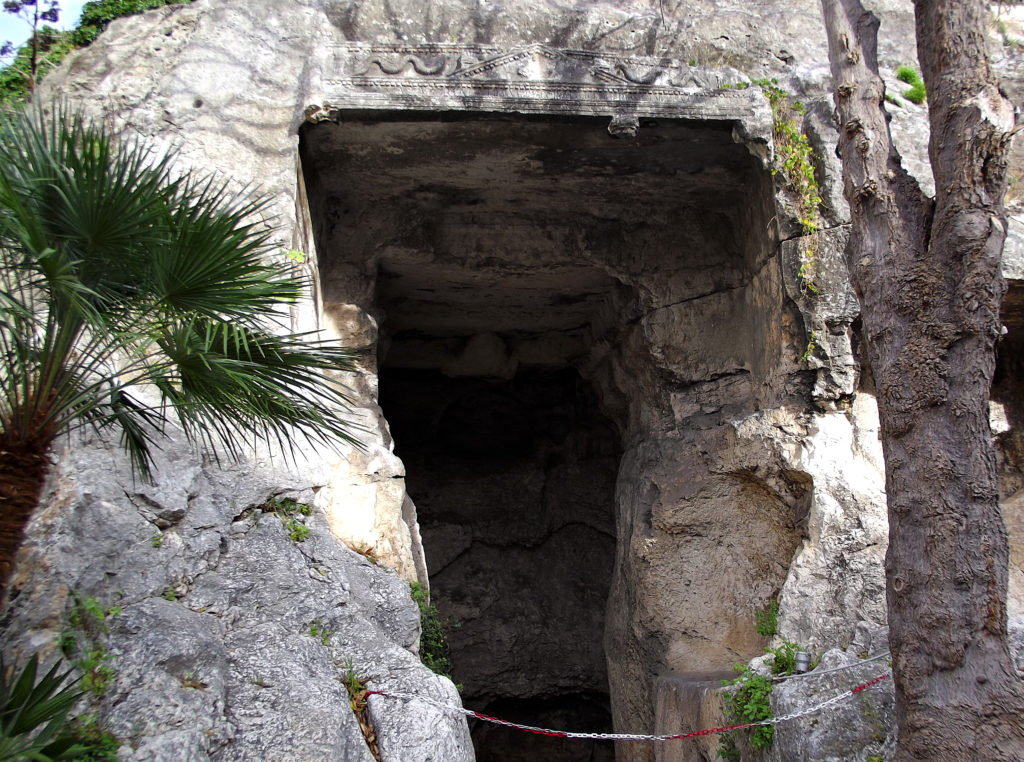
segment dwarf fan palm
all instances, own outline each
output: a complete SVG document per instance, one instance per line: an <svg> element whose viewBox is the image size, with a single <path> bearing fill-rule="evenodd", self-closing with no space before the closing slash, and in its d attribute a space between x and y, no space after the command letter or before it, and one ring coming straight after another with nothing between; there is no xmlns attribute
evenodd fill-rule
<svg viewBox="0 0 1024 762"><path fill-rule="evenodd" d="M247 438L274 439L289 449L302 437L316 441L353 441L351 427L338 414L347 401L342 387L327 378L324 371L353 369L351 354L285 331L278 323L283 308L300 296L302 284L264 260L269 244L265 227L258 221L263 204L232 195L214 181L172 176L169 158L159 159L136 142L115 142L104 130L61 108L50 118L39 110L0 117L0 594L47 471L46 453L59 434L80 425L117 429L134 465L144 477L150 474L154 441L173 420L193 442L217 444L236 457Z"/></svg>

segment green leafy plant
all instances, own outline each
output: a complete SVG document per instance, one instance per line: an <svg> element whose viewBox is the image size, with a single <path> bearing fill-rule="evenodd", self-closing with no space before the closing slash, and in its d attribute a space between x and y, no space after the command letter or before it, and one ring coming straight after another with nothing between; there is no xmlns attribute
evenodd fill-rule
<svg viewBox="0 0 1024 762"><path fill-rule="evenodd" d="M817 347L817 335L816 330L811 330L810 337L805 351L801 357L801 362L805 363L809 361Z"/></svg>
<svg viewBox="0 0 1024 762"><path fill-rule="evenodd" d="M110 632L108 620L121 613L120 607L115 605L105 606L96 598L92 596L81 597L78 593L72 593L74 604L69 617L69 622L72 626L80 629L87 634L93 637Z"/></svg>
<svg viewBox="0 0 1024 762"><path fill-rule="evenodd" d="M96 644L82 652L80 657L73 662L84 672L80 684L83 690L97 697L104 695L110 682L115 678L116 672L110 663L114 660L103 644Z"/></svg>
<svg viewBox="0 0 1024 762"><path fill-rule="evenodd" d="M919 73L913 68L909 66L899 66L896 71L896 79L912 86L906 90L902 94L905 99L913 103L920 105L925 101L927 96L925 85Z"/></svg>
<svg viewBox="0 0 1024 762"><path fill-rule="evenodd" d="M366 689L363 681L358 675L351 657L345 659L344 666L345 671L341 681L345 686L349 693L351 699L355 700L360 693L364 693Z"/></svg>
<svg viewBox="0 0 1024 762"><path fill-rule="evenodd" d="M776 155L772 173L782 175L785 186L796 200L796 214L801 231L806 238L801 247L801 265L798 272L801 289L806 296L818 296L821 288L815 282L817 267L817 234L822 226L819 208L822 202L821 191L815 172L815 155L808 136L801 125L807 109L802 102L792 100L784 89L780 88L775 79L761 79L753 81L761 88L771 107L773 122L773 133Z"/></svg>
<svg viewBox="0 0 1024 762"><path fill-rule="evenodd" d="M778 630L778 622L779 606L777 600L771 600L764 609L755 613L755 629L758 634L765 637L771 637L777 634Z"/></svg>
<svg viewBox="0 0 1024 762"><path fill-rule="evenodd" d="M741 752L736 744L735 739L732 735L729 735L720 737L718 751L718 757L733 762L740 762L742 758Z"/></svg>
<svg viewBox="0 0 1024 762"><path fill-rule="evenodd" d="M807 107L801 102L792 100L787 92L779 86L776 79L753 80L761 89L771 106L775 152L773 174L781 175L785 186L796 201L796 214L803 237L800 242L801 264L797 274L801 291L806 297L820 296L821 290L816 281L817 271L818 233L821 228L820 206L822 202L821 191L815 172L816 158L808 136L802 126ZM815 338L813 331L802 359L805 363L814 350Z"/></svg>
<svg viewBox="0 0 1024 762"><path fill-rule="evenodd" d="M87 751L88 747L78 741L69 728L68 712L82 695L73 682L64 685L72 670L61 672L61 662L57 663L37 681L38 656L34 654L19 673L13 665L8 667L0 656L0 760L34 759L45 762L74 759Z"/></svg>
<svg viewBox="0 0 1024 762"><path fill-rule="evenodd" d="M380 756L375 729L370 719L367 704L367 691L365 679L359 677L356 671L351 658L345 661L345 675L340 679L347 689L350 699L350 707L356 716L368 747L374 759L380 761Z"/></svg>
<svg viewBox="0 0 1024 762"><path fill-rule="evenodd" d="M73 757L74 762L117 762L118 758L117 752L121 745L120 741L117 737L102 726L94 714L74 718L70 724L70 732L77 744L85 749Z"/></svg>
<svg viewBox="0 0 1024 762"><path fill-rule="evenodd" d="M788 93L778 86L777 79L761 79L754 81L761 89L768 101L772 112L776 158L773 172L781 174L786 186L797 199L797 216L804 235L812 235L820 229L820 216L818 208L822 201L815 173L815 156L808 137L802 128L802 121L807 109L802 102L791 100Z"/></svg>
<svg viewBox="0 0 1024 762"><path fill-rule="evenodd" d="M319 639L322 645L327 646L329 644L331 633L320 620L315 620L310 624L309 633L313 637Z"/></svg>
<svg viewBox="0 0 1024 762"><path fill-rule="evenodd" d="M430 603L427 590L418 582L412 582L410 592L420 611L421 627L420 647L419 652L422 663L434 672L452 680L452 663L447 633L449 625L440 615L436 605Z"/></svg>
<svg viewBox="0 0 1024 762"><path fill-rule="evenodd" d="M290 498L274 498L267 501L262 507L263 511L273 512L280 518L291 540L295 542L304 542L311 535L311 530L300 520L299 516L308 516L312 514L312 506L298 502Z"/></svg>
<svg viewBox="0 0 1024 762"><path fill-rule="evenodd" d="M800 647L795 643L786 639L782 639L781 645L775 648L766 648L765 653L773 656L772 670L775 675L787 675L795 672L795 656Z"/></svg>
<svg viewBox="0 0 1024 762"><path fill-rule="evenodd" d="M94 597L73 593L74 604L69 615L69 623L72 629L60 634L58 644L63 654L83 673L80 682L81 689L97 697L104 695L109 682L117 675L112 665L113 657L108 652L104 640L109 630L108 619L120 613L120 608L116 606L105 607Z"/></svg>
<svg viewBox="0 0 1024 762"><path fill-rule="evenodd" d="M729 686L731 690L722 694L723 705L728 722L736 724L758 722L769 719L773 716L770 701L773 685L770 678L757 674L745 665L737 664L736 669L738 676L730 681L723 681L723 685ZM774 728L769 725L748 730L750 746L755 749L767 748L771 746L774 736ZM725 756L721 753L735 750L735 742L726 749L720 749L720 756L726 759L739 759L739 756Z"/></svg>
<svg viewBox="0 0 1024 762"><path fill-rule="evenodd" d="M808 246L801 254L802 262L797 274L801 284L801 288L804 293L809 295L816 296L820 294L820 289L814 281L814 278L817 267L816 252L816 247L812 246Z"/></svg>
<svg viewBox="0 0 1024 762"><path fill-rule="evenodd" d="M160 548L162 545L163 537L162 533L152 536L151 541L152 547L156 548Z"/></svg>
<svg viewBox="0 0 1024 762"><path fill-rule="evenodd" d="M360 446L342 412L348 405L348 390L328 373L355 370L353 355L333 344L312 342L308 335L283 332L280 308L300 297L306 284L266 261L272 232L261 220L265 202L235 195L218 182L172 172L173 156L158 157L137 142L113 142L104 129L58 107L49 115L40 108L0 115L0 493L7 525L0 535L0 567L10 567L25 523L34 508L50 462L45 456L57 435L78 426L117 430L138 474L150 477L153 448L172 418L192 443L209 446L240 459L259 438L295 454L301 441ZM153 392L160 398L149 402L140 391Z"/></svg>
<svg viewBox="0 0 1024 762"><path fill-rule="evenodd" d="M722 701L727 721L731 724L743 724L763 721L773 717L770 700L774 685L771 678L757 673L745 664L737 663L734 667L738 677L721 682L730 689L722 694ZM801 649L797 644L783 638L779 646L766 648L764 653L771 656L771 672L777 676L794 674L796 665L796 653ZM756 614L758 632L763 635L777 634L778 604L773 600L765 610ZM747 730L750 746L754 749L763 749L771 746L774 736L774 726L768 725ZM734 736L728 736L719 741L719 758L730 760L741 760L741 753Z"/></svg>
<svg viewBox="0 0 1024 762"><path fill-rule="evenodd" d="M303 542L310 536L311 530L305 524L293 519L289 519L285 521L285 527L292 542Z"/></svg>
<svg viewBox="0 0 1024 762"><path fill-rule="evenodd" d="M165 600L172 601L176 601L178 597L176 592L173 587L168 587L163 592L162 596Z"/></svg>
<svg viewBox="0 0 1024 762"><path fill-rule="evenodd" d="M310 516L314 510L310 504L300 503L291 498L271 498L263 507L264 511L272 512L276 514L280 517L289 517L297 515Z"/></svg>

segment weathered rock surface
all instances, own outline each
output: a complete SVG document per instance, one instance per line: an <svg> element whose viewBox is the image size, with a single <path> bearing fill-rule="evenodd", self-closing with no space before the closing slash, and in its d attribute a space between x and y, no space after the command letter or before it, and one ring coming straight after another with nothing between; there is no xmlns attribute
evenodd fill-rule
<svg viewBox="0 0 1024 762"><path fill-rule="evenodd" d="M799 721L785 722L776 726L774 740L768 759L772 762L789 762L793 760L816 760L822 762L846 762L850 760L866 760L875 757L891 759L895 750L894 691L892 679L885 679L879 683ZM773 713L777 716L800 712L817 706L856 687L888 673L889 668L885 661L862 663L856 654L832 648L824 653L817 668L805 677L798 677L776 684L771 699ZM815 674L840 667L850 667L828 674Z"/></svg>
<svg viewBox="0 0 1024 762"><path fill-rule="evenodd" d="M659 678L655 684L656 708L655 733L666 735L722 726L723 718L721 701L722 681L735 677L733 672L723 672L718 674L674 675ZM718 752L721 735L708 735L696 738L653 744L655 762L701 762L718 759Z"/></svg>
<svg viewBox="0 0 1024 762"><path fill-rule="evenodd" d="M124 760L372 760L341 681L349 666L374 689L424 695L456 705L459 700L452 684L421 666L417 654L420 616L404 579L349 550L330 533L323 511L276 515L267 499L285 495L312 502L315 495L295 477L269 463L223 469L172 441L158 462L161 481L152 487L132 480L124 455L95 440L74 439L59 455L45 508L35 518L22 553L3 622L4 650L8 657L39 651L51 659L60 633L72 632L81 643L100 642L108 649L113 676L101 697L91 697L83 709L95 712L124 743ZM415 701L402 706L374 699L371 712L381 746L393 759L470 760L473 754L464 718ZM75 596L120 610L91 636L68 623ZM296 525L309 530L306 539L297 542Z"/></svg>
<svg viewBox="0 0 1024 762"><path fill-rule="evenodd" d="M849 644L855 622L865 620L880 625L885 624L885 598L884 559L888 533L884 485L884 468L878 432L877 410L872 395L860 393L849 411L816 416L808 436L802 441L798 459L803 471L813 479L814 489L807 524L807 537L792 563L779 600L780 610L779 634L813 651Z"/></svg>

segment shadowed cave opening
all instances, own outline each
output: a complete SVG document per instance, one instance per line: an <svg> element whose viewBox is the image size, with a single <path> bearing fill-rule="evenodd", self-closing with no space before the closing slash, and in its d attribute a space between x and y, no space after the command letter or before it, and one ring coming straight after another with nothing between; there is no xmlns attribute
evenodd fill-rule
<svg viewBox="0 0 1024 762"><path fill-rule="evenodd" d="M463 683L465 704L502 718L548 727L611 732L611 721L603 646L604 612L614 559L614 486L620 451L616 429L599 410L593 389L573 368L520 368L512 378L446 377L438 371L385 368L380 374L380 397L396 442L396 451L406 465L408 490L416 502L434 598L442 615L458 624L449 631L455 681ZM472 729L478 761L602 759L587 741L567 744L480 723Z"/></svg>
<svg viewBox="0 0 1024 762"><path fill-rule="evenodd" d="M357 340L368 336L379 368L379 397L418 512L434 601L443 615L461 624L450 632L455 680L463 683L465 705L512 721L571 730L612 731L607 659L604 647L606 611L616 554L616 484L625 441L637 438L646 410L691 412L701 422L731 405L749 405L734 392L718 404L722 375L750 373L734 358L759 351L758 336L747 337L752 287L773 249L762 232L771 216L770 178L726 123L642 120L636 137L611 138L607 118L352 111L300 130L300 152L325 317L343 327L361 310L376 323L362 322ZM549 739L480 723L472 732L480 762L612 760L610 744ZM692 339L704 325L732 340L721 358ZM701 319L706 299L713 317Z"/></svg>

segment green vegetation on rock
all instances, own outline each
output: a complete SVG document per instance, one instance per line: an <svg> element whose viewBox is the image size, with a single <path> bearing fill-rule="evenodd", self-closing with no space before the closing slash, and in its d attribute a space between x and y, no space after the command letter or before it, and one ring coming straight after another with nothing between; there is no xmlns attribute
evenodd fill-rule
<svg viewBox="0 0 1024 762"><path fill-rule="evenodd" d="M68 618L70 627L59 636L58 644L62 652L83 673L80 682L80 689L97 697L105 694L108 684L117 675L112 665L113 657L108 651L105 641L109 630L108 620L121 612L118 606L104 606L94 597L73 593L74 604Z"/></svg>
<svg viewBox="0 0 1024 762"><path fill-rule="evenodd" d="M193 0L92 0L84 5L77 25L71 34L74 45L80 47L90 44L113 20L122 17L138 14L151 9L165 6L189 3Z"/></svg>
<svg viewBox="0 0 1024 762"><path fill-rule="evenodd" d="M436 673L452 680L452 665L447 634L449 623L442 619L436 606L429 602L428 592L419 582L412 582L410 591L413 599L419 607L421 618L420 658L424 665Z"/></svg>
<svg viewBox="0 0 1024 762"><path fill-rule="evenodd" d="M775 79L754 80L769 102L772 111L774 144L776 153L773 174L781 175L785 186L795 200L797 218L805 241L802 245L801 264L798 275L803 293L816 297L821 291L815 281L817 269L817 234L822 226L819 207L822 202L821 191L815 172L815 155L802 123L807 110L804 104L791 98L788 92L781 88Z"/></svg>
<svg viewBox="0 0 1024 762"><path fill-rule="evenodd" d="M734 667L738 677L722 682L730 689L722 693L722 702L727 722L731 724L755 723L773 718L773 714L770 701L774 683L771 677L756 672L747 665L738 662ZM765 648L765 654L771 656L770 668L774 677L793 674L796 668L796 653L801 649L796 643L782 638L780 646ZM771 747L774 737L774 726L766 725L746 731L749 746L756 750ZM771 624L772 635L777 634L778 604L773 600L766 610L757 614L757 631L765 636ZM721 738L718 757L728 760L741 760L741 751L733 734ZM818 660L811 662L812 670Z"/></svg>
<svg viewBox="0 0 1024 762"><path fill-rule="evenodd" d="M34 89L34 85L59 64L72 50L89 45L115 19L140 13L157 7L189 3L193 0L92 0L84 5L80 19L73 29L61 30L44 23L33 30L34 42L32 37L16 50L8 48L7 53L13 57L7 65L0 69L0 103L15 104L25 101ZM41 21L56 21L56 14L38 16ZM21 8L4 6L7 12L18 14ZM33 68L33 52L35 52L35 60Z"/></svg>
<svg viewBox="0 0 1024 762"><path fill-rule="evenodd" d="M757 722L773 717L770 702L773 684L770 678L755 673L749 667L737 665L738 675L735 679L725 683L733 689L723 694L722 699L728 722L737 724ZM749 730L749 743L753 749L770 748L774 738L774 726L763 726ZM740 760L740 754L732 736L726 736L720 743L719 757L729 760Z"/></svg>
<svg viewBox="0 0 1024 762"><path fill-rule="evenodd" d="M86 715L73 719L70 725L70 732L76 743L83 750L72 758L74 762L117 762L118 758L117 752L121 745L119 739L103 727L95 715Z"/></svg>
<svg viewBox="0 0 1024 762"><path fill-rule="evenodd" d="M281 520L291 540L295 542L304 542L311 534L310 528L306 526L301 517L310 516L312 512L312 506L300 503L290 498L279 499L275 498L270 500L263 506L263 510L274 512Z"/></svg>
<svg viewBox="0 0 1024 762"><path fill-rule="evenodd" d="M903 97L910 102L920 105L926 100L926 89L923 81L919 73L913 68L909 66L900 66L896 71L896 78L912 86L902 93Z"/></svg>
<svg viewBox="0 0 1024 762"><path fill-rule="evenodd" d="M778 630L778 622L779 606L777 600L771 600L764 610L756 612L755 617L755 629L758 634L765 637L771 637L777 634Z"/></svg>

